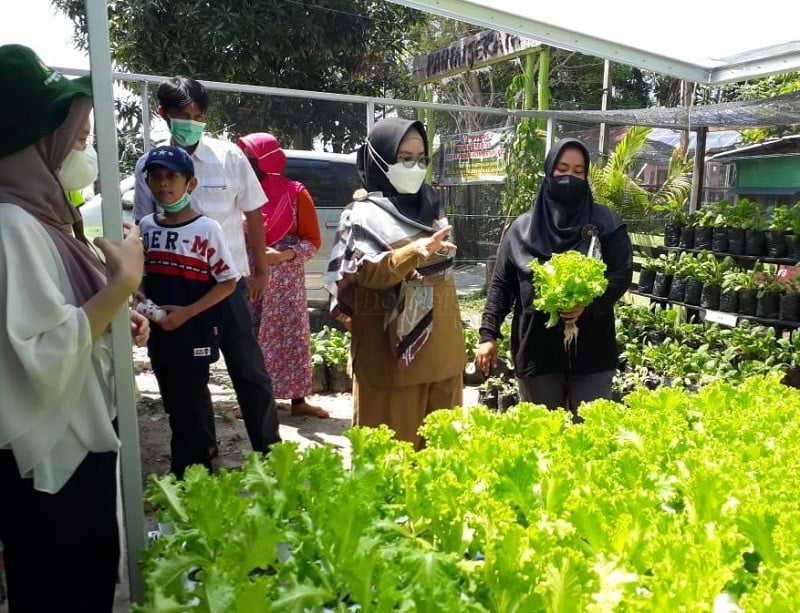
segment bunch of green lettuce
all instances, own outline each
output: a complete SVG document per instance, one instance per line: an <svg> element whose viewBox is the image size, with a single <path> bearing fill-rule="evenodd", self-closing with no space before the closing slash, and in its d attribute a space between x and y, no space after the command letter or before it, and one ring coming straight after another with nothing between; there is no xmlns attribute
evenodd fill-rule
<svg viewBox="0 0 800 613"><path fill-rule="evenodd" d="M800 447L800 390L784 387L776 375L750 378L739 386L720 380L693 393L677 388L639 389L625 397L625 406L603 399L580 405L581 424L574 424L568 413L523 403L501 414L477 407L433 411L420 429L427 447L415 452L410 443L395 440L387 427L350 429L350 463L331 445L302 448L292 441L274 445L267 456L251 454L242 469L210 475L203 467L189 467L182 482L169 475L152 479L146 500L172 528L143 551L144 602L132 608L136 613L427 613L591 613L673 611L800 612Z"/></svg>
<svg viewBox="0 0 800 613"><path fill-rule="evenodd" d="M534 259L530 265L533 272L534 297L533 306L538 309L547 312L550 316L546 327L554 327L560 319L559 313L569 311L578 306L586 306L605 291L608 282L604 275L606 268L605 263L598 259L587 257L576 251L568 251L563 253L554 254L549 261L542 263ZM578 330L576 324L565 324L565 349L577 338Z"/></svg>

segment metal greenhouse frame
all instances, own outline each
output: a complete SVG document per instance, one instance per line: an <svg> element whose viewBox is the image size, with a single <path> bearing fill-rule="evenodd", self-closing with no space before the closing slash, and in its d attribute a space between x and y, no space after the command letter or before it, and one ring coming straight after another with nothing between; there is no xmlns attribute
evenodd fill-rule
<svg viewBox="0 0 800 613"><path fill-rule="evenodd" d="M705 84L715 84L800 69L800 41L794 39L800 4L782 0L762 0L757 11L739 12L744 10L726 6L717 17L724 27L728 43L754 40L755 21L767 16L770 20L767 30L773 42L756 49L728 49L727 56L707 61L688 60L678 55L687 35L681 36L668 47L648 48L648 44L659 42L652 34L636 44L623 42L621 37L628 31L646 28L652 24L651 10L678 12L685 22L691 19L707 30L709 26L695 18L703 3L676 0L667 7L642 8L642 3L626 0L611 7L602 3L571 4L569 10L561 13L571 16L592 16L592 10L612 11L622 16L611 30L602 33L572 29L537 16L537 11L550 11L561 6L511 0L495 0L484 2L461 0L390 0L403 5L500 30L517 33L555 46L574 50ZM120 435L122 440L121 463L128 568L132 601L140 601L144 591L137 561L145 542L139 451L129 321L122 310L112 322L116 393L118 401ZM108 22L108 4L103 0L86 0L90 65L93 78L95 120L101 180L106 201L119 203L118 169ZM121 207L103 206L103 224L111 241L122 237ZM479 112L526 116L558 117L556 112L517 112L500 109L472 109ZM308 96L310 92L269 88L252 88L255 93ZM339 100L364 101L367 105L367 124L371 123L370 100L333 94L320 94ZM700 124L691 118L696 111L690 111L683 129L692 129ZM427 109L426 103L403 101L403 105ZM608 115L596 115L594 121L613 122ZM399 103L384 99L373 99L373 103ZM234 88L225 84L214 84L216 89ZM446 109L446 105L430 105L435 108ZM746 35L734 30L735 25Z"/></svg>

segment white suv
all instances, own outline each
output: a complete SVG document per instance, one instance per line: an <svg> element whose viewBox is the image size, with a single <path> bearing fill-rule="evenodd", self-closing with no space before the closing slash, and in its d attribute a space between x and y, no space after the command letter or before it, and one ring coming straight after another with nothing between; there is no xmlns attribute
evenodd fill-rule
<svg viewBox="0 0 800 613"><path fill-rule="evenodd" d="M356 156L313 151L291 150L286 149L287 162L284 175L304 184L314 200L320 228L322 243L315 257L306 264L306 287L309 306L323 307L328 305L328 295L323 285L323 279L333 244L341 210L352 200L352 194L360 185L356 169ZM90 238L102 235L101 198L98 194L81 207L86 235ZM122 179L120 185L123 221L132 221L133 191L133 176Z"/></svg>
<svg viewBox="0 0 800 613"><path fill-rule="evenodd" d="M83 218L85 235L90 239L102 235L102 199L101 194L96 194L89 199L79 209ZM134 187L135 181L132 175L120 180L120 193L122 205L122 218L124 222L133 222L133 205Z"/></svg>
<svg viewBox="0 0 800 613"><path fill-rule="evenodd" d="M323 285L323 278L326 271L342 208L351 202L353 193L360 185L356 167L356 154L350 155L298 150L285 150L287 161L284 175L304 184L313 198L315 203L322 241L321 246L314 258L306 264L306 284L308 305L314 307L327 307L329 296Z"/></svg>

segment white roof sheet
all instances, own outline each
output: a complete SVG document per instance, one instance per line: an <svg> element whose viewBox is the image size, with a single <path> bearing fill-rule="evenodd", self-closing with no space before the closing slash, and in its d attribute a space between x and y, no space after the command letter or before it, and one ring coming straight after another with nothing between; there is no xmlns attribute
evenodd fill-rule
<svg viewBox="0 0 800 613"><path fill-rule="evenodd" d="M715 0L671 0L659 3L636 0L615 0L611 2L576 0L564 3L529 0L389 0L395 3L496 30L519 34L553 46L571 50L691 81L711 85L737 81L800 69L800 2L796 0L760 0L756 2L735 2Z"/></svg>

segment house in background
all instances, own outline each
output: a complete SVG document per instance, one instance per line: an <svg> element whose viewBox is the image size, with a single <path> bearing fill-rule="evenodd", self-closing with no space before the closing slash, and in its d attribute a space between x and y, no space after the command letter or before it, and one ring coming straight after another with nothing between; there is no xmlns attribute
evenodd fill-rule
<svg viewBox="0 0 800 613"><path fill-rule="evenodd" d="M734 150L741 141L741 134L735 130L708 131L706 138L706 161L703 185L702 202L713 202L730 197L731 175L731 169L729 165L708 161L710 156ZM669 162L668 158L655 160L644 169L644 183L648 185L659 186L665 181ZM675 130L656 128L650 133L648 141L657 142L669 147L670 155L673 150L680 145L681 133ZM690 132L689 153L690 157L694 155L696 136L696 132Z"/></svg>
<svg viewBox="0 0 800 613"><path fill-rule="evenodd" d="M636 177L647 190L655 191L663 184L667 177L670 160L676 148L681 145L682 132L676 130L661 128L652 128L645 145L641 148L636 159L641 165L638 169ZM710 202L731 197L731 169L728 164L723 163L709 162L709 156L731 151L741 142L741 134L735 130L708 131L706 142L707 163L704 181L703 202ZM598 156L599 128L595 129L565 130L559 137L569 136L580 139L587 144L592 160L596 160ZM609 126L609 150L613 151L614 147L623 139L628 129L628 126ZM694 154L696 134L690 131L688 149L690 158Z"/></svg>
<svg viewBox="0 0 800 613"><path fill-rule="evenodd" d="M727 174L730 178L730 201L740 197L745 197L769 207L780 205L792 205L800 201L800 134L778 138L716 154L706 157L707 163L727 167Z"/></svg>

